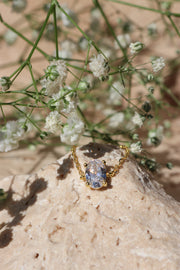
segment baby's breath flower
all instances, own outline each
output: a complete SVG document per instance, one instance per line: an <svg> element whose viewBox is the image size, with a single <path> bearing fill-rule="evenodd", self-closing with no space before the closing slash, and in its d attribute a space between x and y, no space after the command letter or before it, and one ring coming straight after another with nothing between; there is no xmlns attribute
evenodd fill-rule
<svg viewBox="0 0 180 270"><path fill-rule="evenodd" d="M155 87L152 86L148 87L148 92L151 94L155 93L154 92L154 88Z"/></svg>
<svg viewBox="0 0 180 270"><path fill-rule="evenodd" d="M130 146L130 151L133 153L138 153L142 151L142 146L140 141L139 141L135 143L132 143Z"/></svg>
<svg viewBox="0 0 180 270"><path fill-rule="evenodd" d="M147 75L147 80L149 81L153 81L154 77L154 75L150 73L150 74Z"/></svg>
<svg viewBox="0 0 180 270"><path fill-rule="evenodd" d="M136 112L135 112L134 116L132 118L132 122L136 125L140 127L143 125L143 119L141 115Z"/></svg>
<svg viewBox="0 0 180 270"><path fill-rule="evenodd" d="M3 76L5 77L0 77L0 89L1 87L2 91L5 91L9 89L11 85L11 81L10 81L9 77Z"/></svg>
<svg viewBox="0 0 180 270"><path fill-rule="evenodd" d="M173 164L170 162L169 161L166 165L167 168L171 170L173 168Z"/></svg>
<svg viewBox="0 0 180 270"><path fill-rule="evenodd" d="M161 1L161 6L163 10L169 10L171 8L172 2L170 1L163 1L162 3Z"/></svg>
<svg viewBox="0 0 180 270"><path fill-rule="evenodd" d="M0 130L0 152L7 152L18 148L19 144L19 141L24 138L25 131L22 127L22 118L21 121L11 121L7 122L5 126Z"/></svg>
<svg viewBox="0 0 180 270"><path fill-rule="evenodd" d="M56 111L52 111L54 112L50 112L48 116L47 116L45 121L46 121L45 125L45 129L54 134L55 134L60 131L61 123L61 115Z"/></svg>
<svg viewBox="0 0 180 270"><path fill-rule="evenodd" d="M101 17L101 13L98 8L92 8L91 13L92 20L93 19L99 20Z"/></svg>
<svg viewBox="0 0 180 270"><path fill-rule="evenodd" d="M149 145L153 145L158 146L161 142L163 138L163 132L164 130L163 125L162 127L161 125L156 128L158 129L153 129L149 131L148 136L147 144Z"/></svg>
<svg viewBox="0 0 180 270"><path fill-rule="evenodd" d="M74 52L76 51L77 47L75 43L76 42L74 42L71 40L65 40L60 43L61 49L59 52L59 57L62 58L71 58Z"/></svg>
<svg viewBox="0 0 180 270"><path fill-rule="evenodd" d="M34 41L38 38L39 32L38 30L34 29L33 29L31 34L32 38L33 42Z"/></svg>
<svg viewBox="0 0 180 270"><path fill-rule="evenodd" d="M165 128L168 129L171 127L171 122L169 120L165 120L164 123L163 123Z"/></svg>
<svg viewBox="0 0 180 270"><path fill-rule="evenodd" d="M100 23L101 13L98 8L93 8L91 11L91 21L90 26L91 30L97 32L99 29Z"/></svg>
<svg viewBox="0 0 180 270"><path fill-rule="evenodd" d="M118 35L117 38L122 48L124 48L128 47L129 43L130 45L131 40L129 34L126 34L122 35ZM114 46L115 44L115 49L119 49L119 46L115 40Z"/></svg>
<svg viewBox="0 0 180 270"><path fill-rule="evenodd" d="M85 51L86 50L87 50L89 42L88 41L85 37L81 37L79 40L78 44L81 50Z"/></svg>
<svg viewBox="0 0 180 270"><path fill-rule="evenodd" d="M79 90L84 91L89 90L90 86L89 88L89 85L87 81L83 81L83 80L79 82L78 89L81 89Z"/></svg>
<svg viewBox="0 0 180 270"><path fill-rule="evenodd" d="M110 126L108 127L112 129L116 129L121 126L122 126L122 124L124 120L125 116L124 118L124 113L122 112L118 112L116 113L110 117L108 126Z"/></svg>
<svg viewBox="0 0 180 270"><path fill-rule="evenodd" d="M108 104L111 104L116 105L120 104L121 100L122 99L121 94L123 94L125 89L121 82L119 81L115 81L117 82L114 82L110 88L110 94L108 100Z"/></svg>
<svg viewBox="0 0 180 270"><path fill-rule="evenodd" d="M56 68L56 65L50 65L50 67L49 65L45 71L46 76L49 80L54 81L59 75L59 73Z"/></svg>
<svg viewBox="0 0 180 270"><path fill-rule="evenodd" d="M110 68L107 61L106 60L102 54L97 54L99 55L95 56L92 58L90 60L89 66L91 71L92 71L94 76L98 78L103 79L107 77L109 72Z"/></svg>
<svg viewBox="0 0 180 270"><path fill-rule="evenodd" d="M60 138L62 142L67 144L72 145L77 144L81 136L84 132L84 123L81 119L77 113L78 112L72 112L69 116L67 122L64 126L62 130L62 133L60 134Z"/></svg>
<svg viewBox="0 0 180 270"><path fill-rule="evenodd" d="M142 109L146 112L148 113L151 109L151 106L149 101L145 101L142 105Z"/></svg>
<svg viewBox="0 0 180 270"><path fill-rule="evenodd" d="M136 133L132 135L132 139L134 140L138 140L139 139L139 135Z"/></svg>
<svg viewBox="0 0 180 270"><path fill-rule="evenodd" d="M54 23L50 22L48 23L47 24L47 25L45 29L45 33L43 34L45 34L45 38L49 41L49 40L54 41L55 41L55 30L56 32L55 28ZM57 25L58 33L60 30L59 25L58 27Z"/></svg>
<svg viewBox="0 0 180 270"><path fill-rule="evenodd" d="M65 86L67 87L61 89L58 93L52 95L52 99L51 100L52 106L54 106L58 112L62 112L68 114L73 111L77 108L78 101L76 93L71 92L68 94L67 95L67 91L71 90L73 88Z"/></svg>
<svg viewBox="0 0 180 270"><path fill-rule="evenodd" d="M109 48L109 47L105 45L106 46L101 46L100 48L103 53L106 57L106 58L110 59L114 59L115 55L115 50L113 48Z"/></svg>
<svg viewBox="0 0 180 270"><path fill-rule="evenodd" d="M6 31L4 35L4 39L8 45L10 45L14 44L14 43L16 40L18 36L15 32L9 29L9 30Z"/></svg>
<svg viewBox="0 0 180 270"><path fill-rule="evenodd" d="M61 16L62 22L65 27L72 28L74 27L74 25L64 13L62 11ZM64 10L69 16L70 17L77 23L78 21L78 19L76 15L72 10L65 6L63 6Z"/></svg>
<svg viewBox="0 0 180 270"><path fill-rule="evenodd" d="M93 88L95 80L94 76L92 74L88 74L83 78L83 82L84 80L87 84L89 88L89 89Z"/></svg>
<svg viewBox="0 0 180 270"><path fill-rule="evenodd" d="M136 43L131 43L129 47L130 47L130 50L131 54L136 54L142 50L144 46L143 43L139 42L134 42Z"/></svg>
<svg viewBox="0 0 180 270"><path fill-rule="evenodd" d="M21 12L22 11L26 8L27 2L27 0L13 0L12 3L12 7L13 11L17 12Z"/></svg>
<svg viewBox="0 0 180 270"><path fill-rule="evenodd" d="M152 68L155 73L161 70L165 67L165 62L163 57L159 57L159 58L154 59L151 61L152 65Z"/></svg>
<svg viewBox="0 0 180 270"><path fill-rule="evenodd" d="M158 164L155 159L141 159L140 163L142 163L140 164L147 168L151 171L153 172L157 171L159 165Z"/></svg>
<svg viewBox="0 0 180 270"><path fill-rule="evenodd" d="M57 93L63 85L67 76L67 68L65 62L62 60L53 60L46 70L45 72L47 77L40 81L40 82L42 86L45 90L45 93L48 95L52 95L53 93Z"/></svg>
<svg viewBox="0 0 180 270"><path fill-rule="evenodd" d="M152 23L148 25L148 34L151 36L155 35L157 32L157 27L156 23Z"/></svg>

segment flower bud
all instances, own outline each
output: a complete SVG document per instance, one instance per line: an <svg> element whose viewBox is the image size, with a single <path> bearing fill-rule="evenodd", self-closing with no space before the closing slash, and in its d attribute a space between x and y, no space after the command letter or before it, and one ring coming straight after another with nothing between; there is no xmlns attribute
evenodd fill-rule
<svg viewBox="0 0 180 270"><path fill-rule="evenodd" d="M131 54L136 54L142 50L144 46L143 43L142 43L138 41L139 42L131 43L129 47L130 49Z"/></svg>
<svg viewBox="0 0 180 270"><path fill-rule="evenodd" d="M1 77L0 80L0 88L3 90L1 91L5 91L9 89L11 85L11 81L10 81L9 77L3 76L5 77Z"/></svg>
<svg viewBox="0 0 180 270"><path fill-rule="evenodd" d="M142 109L146 112L148 113L151 109L151 106L149 102L147 101L143 103L145 104L142 105Z"/></svg>

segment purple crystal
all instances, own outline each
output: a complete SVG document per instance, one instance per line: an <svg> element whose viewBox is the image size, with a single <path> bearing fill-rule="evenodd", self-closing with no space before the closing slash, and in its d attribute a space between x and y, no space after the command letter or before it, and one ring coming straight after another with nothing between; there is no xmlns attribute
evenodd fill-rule
<svg viewBox="0 0 180 270"><path fill-rule="evenodd" d="M89 186L93 189L98 189L104 186L106 182L106 168L102 161L101 161L97 159L89 162L86 168L85 177L86 175L86 180Z"/></svg>

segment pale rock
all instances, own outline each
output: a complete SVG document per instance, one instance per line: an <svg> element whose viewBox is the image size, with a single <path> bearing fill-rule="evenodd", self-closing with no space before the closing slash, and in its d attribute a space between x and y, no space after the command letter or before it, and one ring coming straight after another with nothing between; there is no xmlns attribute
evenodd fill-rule
<svg viewBox="0 0 180 270"><path fill-rule="evenodd" d="M0 204L0 269L5 270L82 270L95 270L99 269L112 270L134 270L138 269L147 270L180 270L180 204L164 192L162 188L145 170L141 169L133 159L129 157L120 170L118 175L112 178L107 188L100 190L93 190L87 187L80 177L70 154L68 154L55 163L51 164L34 175L13 176L2 179L0 187L9 192L8 198L5 202ZM117 163L123 151L111 145L91 144L77 148L77 153L81 165L95 158L107 161L108 170Z"/></svg>

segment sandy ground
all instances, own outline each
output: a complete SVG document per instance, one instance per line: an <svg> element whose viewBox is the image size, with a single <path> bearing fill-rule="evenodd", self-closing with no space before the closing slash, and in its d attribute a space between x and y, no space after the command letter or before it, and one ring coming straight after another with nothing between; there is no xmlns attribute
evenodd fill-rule
<svg viewBox="0 0 180 270"><path fill-rule="evenodd" d="M54 147L38 146L36 149L32 150L21 148L15 151L4 153L0 153L0 179L4 178L5 176L19 174L27 174L36 172L37 170L61 157L66 151L66 147ZM154 150L154 154L158 161L163 163L172 162L174 166L173 170L163 169L157 174L157 180L164 185L166 191L176 199L180 201L180 142L179 138L180 130L180 117L171 117L171 137L165 138L162 144ZM0 75L9 74L16 68L12 66L6 68L2 68L3 64L8 62L9 63L15 61L25 48L25 44L19 39L14 47L9 47L3 42L1 42L0 51ZM141 12L139 17L139 10L131 8L125 6L121 6L121 12L128 15L129 17L139 25L147 25L153 21L158 16L156 14L145 11ZM179 44L179 40L171 42L171 39L167 38L165 41L161 36L158 40L158 44L152 48L155 54L170 58L174 57L175 53L173 49ZM4 4L0 3L0 9L5 20L11 25L19 18L19 15L10 12L10 9L4 6ZM87 1L72 1L65 1L70 7L74 7L74 9L79 11L83 10L83 5L87 5ZM27 10L34 8L45 1L38 1L32 0L30 5ZM43 61L38 61L34 64L35 70L42 69ZM28 77L26 71L20 79L28 81ZM176 81L176 85L173 85L174 90L179 88L180 82ZM81 139L80 144L88 143L88 139ZM174 111L177 116L179 113L179 109L175 107ZM179 8L180 11L180 3L174 7L175 11ZM110 3L113 12L117 6L116 6ZM42 48L46 48L48 44L42 43ZM5 29L3 26L0 30L1 34ZM138 4L143 4L140 0L135 3ZM86 15L81 12L86 21ZM18 81L17 86L21 84L21 81ZM146 2L147 1L143 1L145 6Z"/></svg>

